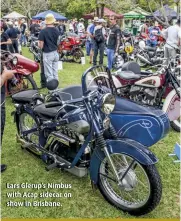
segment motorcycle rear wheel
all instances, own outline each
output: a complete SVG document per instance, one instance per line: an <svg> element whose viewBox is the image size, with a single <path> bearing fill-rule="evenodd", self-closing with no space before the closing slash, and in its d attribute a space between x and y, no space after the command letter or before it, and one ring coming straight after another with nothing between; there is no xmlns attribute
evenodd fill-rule
<svg viewBox="0 0 181 221"><path fill-rule="evenodd" d="M7 91L9 95L13 95L13 94L24 90L31 89L37 90L38 88L35 81L31 75L19 75L19 79L18 77L17 80L18 82L15 84L13 84L11 80L8 80L7 87Z"/></svg>
<svg viewBox="0 0 181 221"><path fill-rule="evenodd" d="M100 190L105 199L111 204L120 209L132 215L138 216L146 214L152 211L159 203L161 198L162 192L162 186L160 176L155 166L156 165L151 165L147 166L140 164L136 160L134 164L123 179L123 181L118 185L117 181L109 162L106 156L102 162L99 169L99 181L98 186ZM128 167L134 159L127 155L118 153L114 153L110 155L110 156L120 177L120 179Z"/></svg>
<svg viewBox="0 0 181 221"><path fill-rule="evenodd" d="M73 56L73 61L77 63L81 63L81 57L84 57L84 54L82 50L78 48L78 49L75 50L72 56Z"/></svg>

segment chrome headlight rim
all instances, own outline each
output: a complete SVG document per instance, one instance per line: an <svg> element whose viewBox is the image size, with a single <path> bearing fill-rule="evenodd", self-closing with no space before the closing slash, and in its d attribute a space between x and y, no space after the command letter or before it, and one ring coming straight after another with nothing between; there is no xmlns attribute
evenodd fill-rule
<svg viewBox="0 0 181 221"><path fill-rule="evenodd" d="M116 101L116 99L114 95L110 93L108 93L104 94L101 98L101 103L100 108L101 106L101 110L104 114L108 115L112 113L115 107Z"/></svg>
<svg viewBox="0 0 181 221"><path fill-rule="evenodd" d="M18 61L18 58L17 57L13 57L12 61L13 65L17 65Z"/></svg>

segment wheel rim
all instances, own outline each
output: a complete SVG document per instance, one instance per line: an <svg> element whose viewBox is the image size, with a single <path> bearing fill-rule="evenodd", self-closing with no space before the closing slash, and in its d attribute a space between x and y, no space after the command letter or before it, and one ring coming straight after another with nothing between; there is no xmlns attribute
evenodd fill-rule
<svg viewBox="0 0 181 221"><path fill-rule="evenodd" d="M38 126L37 125L35 121L31 116L32 115L26 114L28 113L24 113L20 115L19 126L19 131L21 137L22 135L22 133L26 131L34 128ZM39 142L39 132L35 132L27 135L28 140L32 141L34 143L38 144Z"/></svg>
<svg viewBox="0 0 181 221"><path fill-rule="evenodd" d="M133 209L139 208L146 204L150 196L151 192L150 187L150 183L148 177L143 168L137 161L136 164L136 168L131 167L127 174L123 180L121 185L120 185L116 182L116 178L106 157L101 164L100 169L100 180L105 190L113 201L125 207ZM133 160L133 158L123 154L111 154L110 156L113 162L118 173L120 178L124 173Z"/></svg>
<svg viewBox="0 0 181 221"><path fill-rule="evenodd" d="M181 128L181 117L177 118L179 119L173 121L176 126L180 128Z"/></svg>
<svg viewBox="0 0 181 221"><path fill-rule="evenodd" d="M14 82L11 80L8 81L9 86L8 87L9 92L11 95L18 92L29 89L33 89L33 87L31 83L28 78L27 78L23 76L18 76L16 77L17 81L18 82Z"/></svg>

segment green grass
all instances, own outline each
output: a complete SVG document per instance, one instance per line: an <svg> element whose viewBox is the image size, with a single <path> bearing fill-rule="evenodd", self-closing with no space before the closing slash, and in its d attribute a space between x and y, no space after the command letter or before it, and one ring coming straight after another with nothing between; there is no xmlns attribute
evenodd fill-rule
<svg viewBox="0 0 181 221"><path fill-rule="evenodd" d="M89 177L83 178L78 178L66 172L61 172L57 168L47 173L45 170L45 165L42 161L26 151L22 150L19 144L16 143L16 128L11 113L14 109L10 98L7 98L6 105L6 126L3 139L2 158L2 163L6 163L8 166L7 170L1 175L2 181L2 217L5 218L133 218L128 214L126 214L116 209L106 202L98 190L92 190L92 189ZM162 199L158 207L154 211L149 214L144 216L144 218L179 218L179 199L180 193L179 182L180 178L179 169L179 164L174 164L168 154L172 153L174 145L179 139L179 134L171 130L167 137L162 140L155 145L151 149L159 159L157 166L162 179L163 187L163 194ZM72 192L72 198L52 198L42 199L41 200L54 201L59 201L62 203L62 207L7 207L6 202L10 200L13 201L23 201L22 198L7 198L6 194L13 191L26 192L35 192L39 193L44 191L55 192ZM72 84L80 84L81 74L89 67L88 61L87 59L87 64L83 66L79 64L69 63L63 63L63 70L59 72L60 87L64 87ZM41 189L38 191L34 189L6 189L6 183L11 183L18 184L27 182L31 184L38 183L64 183L73 185L71 189ZM40 75L38 71L34 76L39 87ZM32 56L25 48L23 52L25 56L32 58ZM23 199L32 202L32 198ZM39 201L40 199L38 198L34 200Z"/></svg>

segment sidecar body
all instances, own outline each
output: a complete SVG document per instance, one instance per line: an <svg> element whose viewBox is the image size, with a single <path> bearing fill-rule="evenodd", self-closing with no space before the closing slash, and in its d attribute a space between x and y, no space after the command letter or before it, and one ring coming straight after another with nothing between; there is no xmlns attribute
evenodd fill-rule
<svg viewBox="0 0 181 221"><path fill-rule="evenodd" d="M111 122L116 130L118 137L123 138L128 138L136 141L144 145L145 146L150 147L161 139L168 133L170 126L169 120L167 116L162 110L153 108L154 107L145 107L131 101L123 98L117 97L116 100L116 104L114 112L110 115L111 121Z"/></svg>

